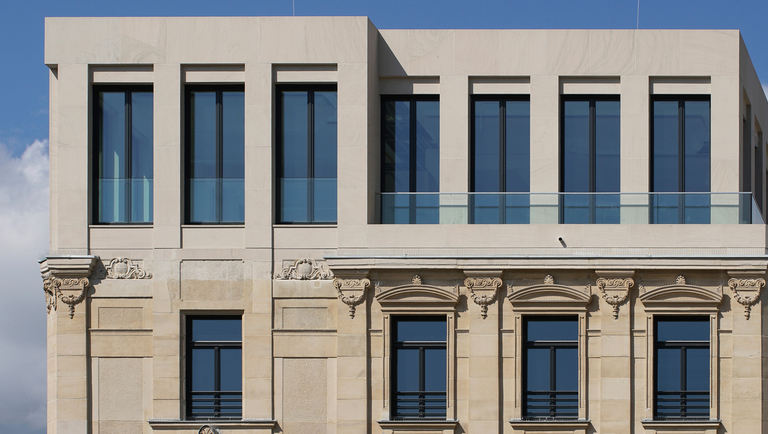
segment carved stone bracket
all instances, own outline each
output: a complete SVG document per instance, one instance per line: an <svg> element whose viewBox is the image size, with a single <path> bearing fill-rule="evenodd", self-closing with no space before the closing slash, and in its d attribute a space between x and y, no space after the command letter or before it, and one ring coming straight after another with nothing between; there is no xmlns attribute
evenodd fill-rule
<svg viewBox="0 0 768 434"><path fill-rule="evenodd" d="M333 278L334 276L330 269L324 264L308 258L302 258L297 260L290 266L284 268L279 272L275 274L275 279L280 280L327 280Z"/></svg>
<svg viewBox="0 0 768 434"><path fill-rule="evenodd" d="M496 300L499 290L502 285L502 280L497 277L469 277L465 279L464 283L470 294L472 299L481 309L481 318L487 318L488 306ZM481 294L475 293L477 289Z"/></svg>
<svg viewBox="0 0 768 434"><path fill-rule="evenodd" d="M90 283L89 277L99 259L95 256L51 256L40 262L47 312L56 311L60 301L68 305L70 318L74 318L75 306L81 303L85 300Z"/></svg>
<svg viewBox="0 0 768 434"><path fill-rule="evenodd" d="M596 282L603 299L613 307L613 314L614 320L617 320L619 315L619 307L628 299L630 290L634 285L634 281L631 277L635 272L603 272L597 271L597 275L605 275L609 277L599 277Z"/></svg>
<svg viewBox="0 0 768 434"><path fill-rule="evenodd" d="M370 280L366 278L354 279L345 279L335 278L333 282L334 287L337 289L339 299L345 304L349 306L350 319L354 319L356 307L364 301L366 294L366 289L370 284Z"/></svg>
<svg viewBox="0 0 768 434"><path fill-rule="evenodd" d="M749 277L738 276L730 279L728 282L729 287L733 293L735 301L744 306L744 314L746 319L750 319L751 307L758 302L762 289L765 285L765 278ZM734 275L738 273L728 273Z"/></svg>
<svg viewBox="0 0 768 434"><path fill-rule="evenodd" d="M152 278L152 274L144 269L141 263L135 262L128 258L123 258L119 257L113 259L107 264L104 265L103 276L99 276L99 277L111 279L148 279Z"/></svg>

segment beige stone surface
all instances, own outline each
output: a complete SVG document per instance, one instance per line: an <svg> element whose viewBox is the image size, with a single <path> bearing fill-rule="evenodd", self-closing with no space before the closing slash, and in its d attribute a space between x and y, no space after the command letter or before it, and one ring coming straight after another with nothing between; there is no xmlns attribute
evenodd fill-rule
<svg viewBox="0 0 768 434"><path fill-rule="evenodd" d="M98 398L98 412L100 421L141 421L143 417L143 387L144 382L142 362L142 358L100 358L98 366Z"/></svg>

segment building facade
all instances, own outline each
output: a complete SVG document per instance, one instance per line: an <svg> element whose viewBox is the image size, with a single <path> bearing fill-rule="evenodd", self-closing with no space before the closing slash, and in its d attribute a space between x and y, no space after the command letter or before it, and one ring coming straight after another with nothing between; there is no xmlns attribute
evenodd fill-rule
<svg viewBox="0 0 768 434"><path fill-rule="evenodd" d="M45 62L50 69L51 254L41 262L48 314L48 433L251 433L756 433L768 430L768 309L762 303L766 269L766 142L761 125L768 125L768 105L739 31L640 30L379 30L365 17L271 18L50 18L46 20Z"/></svg>

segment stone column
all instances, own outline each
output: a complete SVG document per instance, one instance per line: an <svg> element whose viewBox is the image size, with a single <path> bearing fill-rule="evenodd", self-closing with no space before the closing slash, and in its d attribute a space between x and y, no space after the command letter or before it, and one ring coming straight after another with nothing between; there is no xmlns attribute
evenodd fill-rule
<svg viewBox="0 0 768 434"><path fill-rule="evenodd" d="M48 356L48 434L88 433L89 415L89 357L87 349L87 334L89 319L86 299L91 288L89 278L98 260L96 256L50 256L41 262L41 274L44 280L44 288L48 313L47 352Z"/></svg>

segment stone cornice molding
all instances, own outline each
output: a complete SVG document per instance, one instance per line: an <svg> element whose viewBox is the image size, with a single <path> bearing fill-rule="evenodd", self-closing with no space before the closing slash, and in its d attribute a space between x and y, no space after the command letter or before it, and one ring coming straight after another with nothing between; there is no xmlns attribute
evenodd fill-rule
<svg viewBox="0 0 768 434"><path fill-rule="evenodd" d="M731 277L728 282L728 286L732 292L735 300L744 307L744 314L746 319L750 319L751 308L759 301L762 289L765 285L765 279L759 276L764 276L766 273L760 273L736 271L729 271L728 273Z"/></svg>
<svg viewBox="0 0 768 434"><path fill-rule="evenodd" d="M557 308L557 310L572 310L583 311L591 300L591 295L590 286L586 285L583 289L579 289L568 286L555 284L553 275L548 275L544 277L544 283L516 289L510 284L508 284L508 298L514 309L519 310L536 310Z"/></svg>
<svg viewBox="0 0 768 434"><path fill-rule="evenodd" d="M293 264L284 268L279 272L275 274L275 280L331 280L334 276L333 272L328 268L326 264L310 258L301 258L296 260Z"/></svg>
<svg viewBox="0 0 768 434"><path fill-rule="evenodd" d="M688 284L684 276L679 275L676 279L674 284L657 287L649 290L645 285L640 285L640 291L639 298L645 307L646 312L672 311L679 312L682 310L699 312L704 311L717 311L718 307L722 300L722 293L699 286Z"/></svg>
<svg viewBox="0 0 768 434"><path fill-rule="evenodd" d="M351 279L335 278L333 282L334 287L337 289L338 297L342 303L346 304L349 308L350 319L354 319L356 310L356 306L360 304L364 301L370 281L368 278L355 278Z"/></svg>
<svg viewBox="0 0 768 434"><path fill-rule="evenodd" d="M41 272L48 313L57 310L58 300L68 305L70 318L74 318L75 306L85 300L90 283L89 278L99 260L98 256L49 256L40 262Z"/></svg>
<svg viewBox="0 0 768 434"><path fill-rule="evenodd" d="M481 307L481 317L485 319L487 316L488 306L496 301L498 292L502 285L501 272L464 271L466 277L464 284L468 291L473 302Z"/></svg>
<svg viewBox="0 0 768 434"><path fill-rule="evenodd" d="M619 307L628 299L630 290L634 286L633 271L603 271L597 270L596 273L599 277L596 282L603 299L613 308L613 317L616 321L619 316Z"/></svg>

